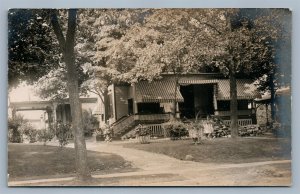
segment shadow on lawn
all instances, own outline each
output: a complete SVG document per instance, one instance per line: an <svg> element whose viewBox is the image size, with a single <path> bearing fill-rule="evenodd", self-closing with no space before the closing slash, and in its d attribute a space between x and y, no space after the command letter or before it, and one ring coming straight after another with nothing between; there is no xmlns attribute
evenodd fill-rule
<svg viewBox="0 0 300 194"><path fill-rule="evenodd" d="M8 168L9 180L16 180L39 179L43 178L66 177L75 175L75 157L74 159L75 151L73 148L61 148L54 146L49 146L26 144L8 144ZM93 175L94 174L107 174L115 172L125 172L136 170L132 168L130 163L126 161L121 157L117 155L108 153L103 153L88 151L88 155L89 167Z"/></svg>

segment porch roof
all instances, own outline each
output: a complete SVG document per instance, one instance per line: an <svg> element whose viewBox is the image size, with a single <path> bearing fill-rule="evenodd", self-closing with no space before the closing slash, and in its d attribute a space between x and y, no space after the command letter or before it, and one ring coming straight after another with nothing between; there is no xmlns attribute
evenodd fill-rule
<svg viewBox="0 0 300 194"><path fill-rule="evenodd" d="M179 78L178 83L181 85L197 84L215 84L219 82L219 80L217 79L203 79L203 78L201 79L193 77L182 77L184 78Z"/></svg>
<svg viewBox="0 0 300 194"><path fill-rule="evenodd" d="M154 81L152 82L142 81L136 84L136 94L137 102L172 102L175 98L175 93L174 95L175 87L175 81ZM178 88L177 87L176 92L176 101L179 102L183 102L184 100Z"/></svg>
<svg viewBox="0 0 300 194"><path fill-rule="evenodd" d="M247 79L238 79L236 80L237 84L237 99L241 100L244 99L254 99L260 97L260 95L255 86L252 82L254 81ZM221 79L218 82L217 100L230 100L230 83L228 79Z"/></svg>

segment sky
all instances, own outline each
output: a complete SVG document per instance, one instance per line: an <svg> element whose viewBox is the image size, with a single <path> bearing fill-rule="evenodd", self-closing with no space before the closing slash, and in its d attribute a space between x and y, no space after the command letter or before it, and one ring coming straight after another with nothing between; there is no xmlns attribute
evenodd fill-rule
<svg viewBox="0 0 300 194"><path fill-rule="evenodd" d="M35 94L34 89L32 85L28 85L24 83L20 84L17 88L12 89L10 93L9 91L9 98L10 102L30 101L35 101L42 100L41 98L36 95Z"/></svg>

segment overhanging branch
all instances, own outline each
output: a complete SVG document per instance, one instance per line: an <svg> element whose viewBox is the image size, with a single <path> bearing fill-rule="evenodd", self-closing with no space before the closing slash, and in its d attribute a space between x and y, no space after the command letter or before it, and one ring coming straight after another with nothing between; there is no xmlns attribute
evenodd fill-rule
<svg viewBox="0 0 300 194"><path fill-rule="evenodd" d="M64 54L65 50L65 44L66 42L63 34L62 29L59 23L59 21L57 15L57 10L53 10L51 13L51 23L53 27L54 32L58 40L60 48L63 54Z"/></svg>

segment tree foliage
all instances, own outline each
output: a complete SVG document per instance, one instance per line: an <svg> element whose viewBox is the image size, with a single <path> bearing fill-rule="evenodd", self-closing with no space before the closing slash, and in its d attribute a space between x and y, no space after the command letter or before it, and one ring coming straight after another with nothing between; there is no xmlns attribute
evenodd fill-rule
<svg viewBox="0 0 300 194"><path fill-rule="evenodd" d="M58 50L58 46L57 42L49 25L49 17L48 10L39 10L17 9L11 9L8 13L8 67L8 79L10 87L16 86L21 82L25 80L31 83L37 80L44 75L51 71L53 67L57 66L60 56Z"/></svg>
<svg viewBox="0 0 300 194"><path fill-rule="evenodd" d="M277 68L276 57L280 55L277 45L278 40L282 41L283 37L286 33L282 24L285 20L282 18L290 13L286 10L258 9L161 9L156 10L148 10L149 14L143 23L137 23L130 28L121 38L116 40L112 39L108 40L104 39L96 43L101 46L96 53L96 59L106 65L114 69L114 77L126 82L133 83L142 79L151 80L159 78L162 72L184 73L189 72L209 71L220 72L226 77L230 78L231 88L231 108L233 136L237 135L237 99L236 78L248 76L246 77L257 79L269 74ZM275 19L276 23L271 21Z"/></svg>

